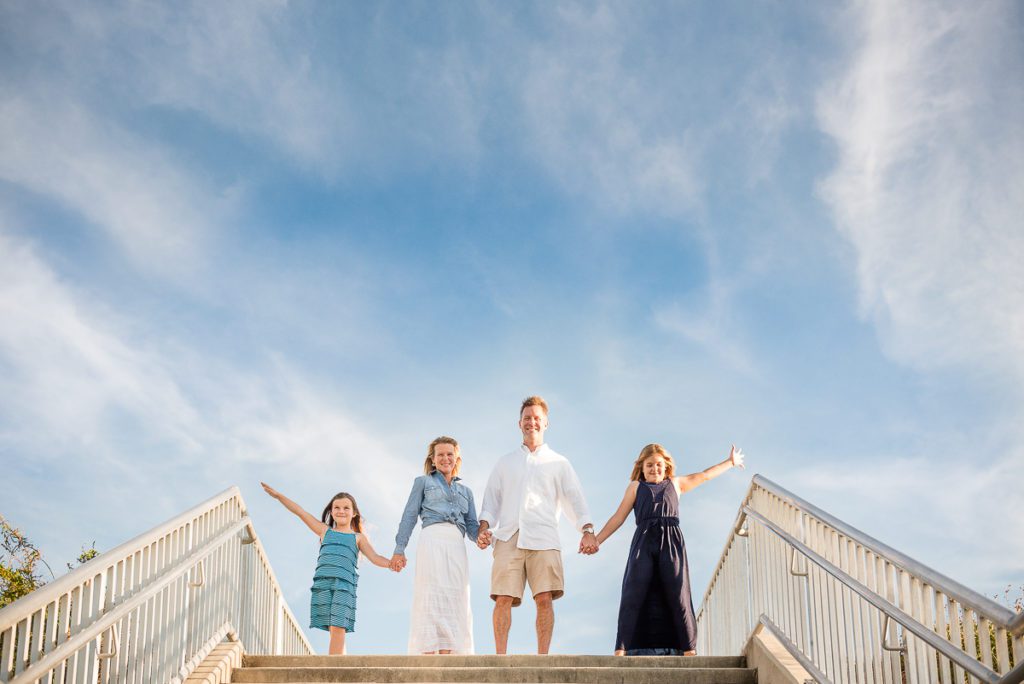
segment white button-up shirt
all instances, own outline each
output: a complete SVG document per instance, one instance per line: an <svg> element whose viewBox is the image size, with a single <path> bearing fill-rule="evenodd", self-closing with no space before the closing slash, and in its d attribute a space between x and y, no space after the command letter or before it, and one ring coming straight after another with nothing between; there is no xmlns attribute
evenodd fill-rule
<svg viewBox="0 0 1024 684"><path fill-rule="evenodd" d="M479 517L480 521L487 521L497 539L507 542L518 531L517 546L522 549L537 550L560 549L558 530L558 517L563 510L579 531L592 522L579 479L569 461L543 443L533 453L524 445L501 458L495 466L488 480Z"/></svg>

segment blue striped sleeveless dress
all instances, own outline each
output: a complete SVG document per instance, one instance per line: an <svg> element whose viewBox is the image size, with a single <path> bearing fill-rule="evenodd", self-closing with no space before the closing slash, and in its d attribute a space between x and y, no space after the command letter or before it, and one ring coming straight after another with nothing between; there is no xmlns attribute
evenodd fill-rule
<svg viewBox="0 0 1024 684"><path fill-rule="evenodd" d="M328 630L330 626L341 627L350 633L354 631L358 577L357 565L358 553L355 533L342 533L329 528L322 539L318 561L311 590L310 627Z"/></svg>

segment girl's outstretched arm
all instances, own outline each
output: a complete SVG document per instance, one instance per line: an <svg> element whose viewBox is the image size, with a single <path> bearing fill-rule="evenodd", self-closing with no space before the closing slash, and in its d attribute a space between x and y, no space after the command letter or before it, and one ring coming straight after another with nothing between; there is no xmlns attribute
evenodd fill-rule
<svg viewBox="0 0 1024 684"><path fill-rule="evenodd" d="M385 568L390 568L391 564L390 560L376 553L365 534L357 533L357 546L360 552L374 565Z"/></svg>
<svg viewBox="0 0 1024 684"><path fill-rule="evenodd" d="M612 535L624 522L628 516L634 504L639 484L637 480L629 482L623 498L618 508L609 519L597 535L597 540L599 545Z"/></svg>
<svg viewBox="0 0 1024 684"><path fill-rule="evenodd" d="M262 482L261 485L268 494L279 501L285 508L293 513L297 516L319 537L323 537L324 533L328 529L328 525L317 519L308 512L303 509L296 503L267 484Z"/></svg>
<svg viewBox="0 0 1024 684"><path fill-rule="evenodd" d="M717 477L733 467L745 468L743 451L732 444L729 456L727 459L700 472L673 478L679 493L685 493L708 481Z"/></svg>

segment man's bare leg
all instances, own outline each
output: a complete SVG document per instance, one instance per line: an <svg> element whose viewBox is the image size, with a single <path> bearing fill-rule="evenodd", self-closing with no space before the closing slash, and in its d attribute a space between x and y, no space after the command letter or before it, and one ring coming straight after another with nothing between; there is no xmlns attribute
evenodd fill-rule
<svg viewBox="0 0 1024 684"><path fill-rule="evenodd" d="M508 638L511 624L511 613L513 601L513 597L509 596L497 596L495 600L495 605L493 613L493 625L496 653L500 655L506 654Z"/></svg>
<svg viewBox="0 0 1024 684"><path fill-rule="evenodd" d="M553 603L551 592L542 592L534 596L537 614L536 617L536 626L538 649L538 654L547 654L549 650L552 637L554 621Z"/></svg>

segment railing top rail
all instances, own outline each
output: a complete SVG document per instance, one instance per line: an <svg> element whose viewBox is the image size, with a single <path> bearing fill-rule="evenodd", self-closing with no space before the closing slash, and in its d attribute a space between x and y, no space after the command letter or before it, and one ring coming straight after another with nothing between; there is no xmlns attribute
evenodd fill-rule
<svg viewBox="0 0 1024 684"><path fill-rule="evenodd" d="M1024 613L1016 614L1008 608L917 561L855 528L759 474L755 474L752 480L750 492L759 487L779 497L823 522L844 535L888 560L907 572L918 577L960 603L976 610L1013 633L1024 630Z"/></svg>
<svg viewBox="0 0 1024 684"><path fill-rule="evenodd" d="M190 520L230 499L241 496L239 487L233 486L167 521L108 551L101 554L87 563L46 585L21 598L0 610L0 629L14 623L39 609L103 571L107 567L143 548L170 531L179 527Z"/></svg>

